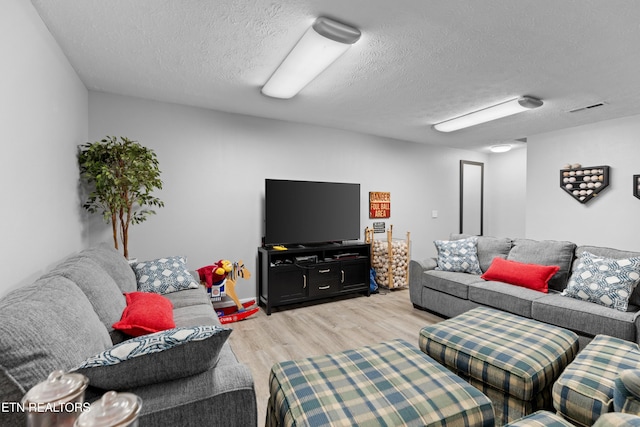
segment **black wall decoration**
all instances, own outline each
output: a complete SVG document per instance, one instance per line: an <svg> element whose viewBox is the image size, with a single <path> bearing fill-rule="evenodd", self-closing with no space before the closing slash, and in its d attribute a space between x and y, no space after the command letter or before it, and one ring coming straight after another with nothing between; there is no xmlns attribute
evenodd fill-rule
<svg viewBox="0 0 640 427"><path fill-rule="evenodd" d="M610 166L597 166L583 167L579 164L575 164L570 167L566 167L560 170L560 187L579 202L584 204L595 197L609 185L609 180Z"/></svg>

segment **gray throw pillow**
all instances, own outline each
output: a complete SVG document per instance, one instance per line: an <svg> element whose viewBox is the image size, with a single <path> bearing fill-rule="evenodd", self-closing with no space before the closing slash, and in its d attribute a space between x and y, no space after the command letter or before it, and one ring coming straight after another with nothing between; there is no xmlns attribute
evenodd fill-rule
<svg viewBox="0 0 640 427"><path fill-rule="evenodd" d="M119 390L167 381L201 373L216 365L220 351L233 329L214 325L176 328L138 337L122 342L103 352L87 359L72 370L88 377L91 386L108 390Z"/></svg>
<svg viewBox="0 0 640 427"><path fill-rule="evenodd" d="M506 259L523 263L551 266L556 265L561 269L548 282L549 289L560 291L564 290L568 280L576 246L574 243L566 241L559 241L547 240L539 241L528 239L515 239L513 242L514 245Z"/></svg>
<svg viewBox="0 0 640 427"><path fill-rule="evenodd" d="M112 246L114 244L101 243L94 247L81 251L79 255L93 260L97 263L111 276L119 287L122 293L127 293L137 291L136 278L126 258Z"/></svg>

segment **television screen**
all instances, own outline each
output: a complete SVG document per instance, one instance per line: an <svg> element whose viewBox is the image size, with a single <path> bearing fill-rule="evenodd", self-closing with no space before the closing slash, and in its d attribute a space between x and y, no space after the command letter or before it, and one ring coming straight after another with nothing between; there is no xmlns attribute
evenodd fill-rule
<svg viewBox="0 0 640 427"><path fill-rule="evenodd" d="M265 184L265 245L288 244L301 244L335 242L349 240L358 240L360 236L360 184L282 180L266 179Z"/></svg>

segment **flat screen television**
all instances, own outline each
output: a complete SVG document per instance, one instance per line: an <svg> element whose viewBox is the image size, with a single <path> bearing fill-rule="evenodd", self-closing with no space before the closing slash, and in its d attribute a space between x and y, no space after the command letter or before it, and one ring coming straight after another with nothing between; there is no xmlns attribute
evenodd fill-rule
<svg viewBox="0 0 640 427"><path fill-rule="evenodd" d="M265 245L315 244L360 239L360 184L267 179L265 179Z"/></svg>

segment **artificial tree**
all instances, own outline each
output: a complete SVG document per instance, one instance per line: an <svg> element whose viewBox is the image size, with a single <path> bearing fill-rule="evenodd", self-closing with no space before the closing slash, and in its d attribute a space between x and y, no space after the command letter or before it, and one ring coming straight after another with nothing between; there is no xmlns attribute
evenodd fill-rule
<svg viewBox="0 0 640 427"><path fill-rule="evenodd" d="M159 162L154 151L124 137L107 136L100 141L88 143L79 146L78 158L81 177L88 185L89 192L83 207L91 213L101 212L105 221L111 223L115 248L119 250L118 241L118 234L120 234L124 256L128 259L128 234L130 225L140 223L146 220L148 216L155 214L155 211L147 207L164 207L164 202L150 194L156 189L162 189L162 182L160 178Z"/></svg>

